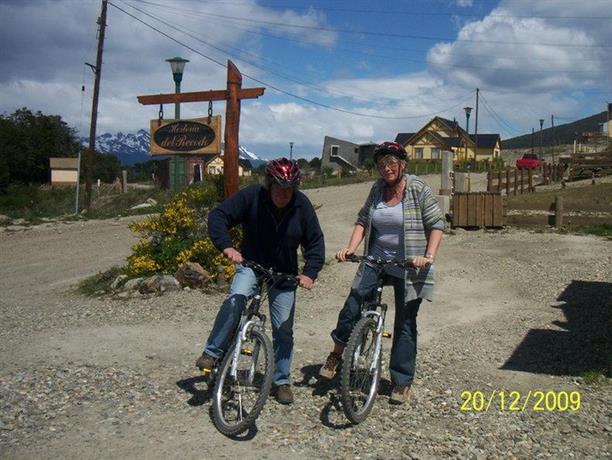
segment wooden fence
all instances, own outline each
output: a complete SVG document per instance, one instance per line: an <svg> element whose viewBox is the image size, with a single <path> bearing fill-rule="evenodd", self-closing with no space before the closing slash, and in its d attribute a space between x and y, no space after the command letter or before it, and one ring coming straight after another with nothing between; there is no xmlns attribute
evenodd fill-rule
<svg viewBox="0 0 612 460"><path fill-rule="evenodd" d="M582 153L573 154L568 164L570 169L569 174L569 179L575 179L593 177L597 175L608 175L612 174L612 150L602 151L604 152Z"/></svg>
<svg viewBox="0 0 612 460"><path fill-rule="evenodd" d="M536 181L540 185L547 185L552 183L562 181L565 170L565 165L545 163L542 167L541 171L532 169L521 169L509 167L495 171L491 170L487 171L487 191L505 193L507 196L511 194L515 195L519 194L535 192Z"/></svg>
<svg viewBox="0 0 612 460"><path fill-rule="evenodd" d="M504 221L503 203L501 193L497 192L477 192L475 193L455 193L453 196L453 212L452 227L504 227Z"/></svg>

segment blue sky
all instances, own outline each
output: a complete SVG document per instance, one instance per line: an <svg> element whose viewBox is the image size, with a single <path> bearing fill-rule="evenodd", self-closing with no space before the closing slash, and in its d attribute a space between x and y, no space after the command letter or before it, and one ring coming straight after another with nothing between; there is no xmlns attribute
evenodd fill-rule
<svg viewBox="0 0 612 460"><path fill-rule="evenodd" d="M398 132L414 132L436 114L465 123L464 106L475 106L475 87L481 88L479 132L499 132L503 139L529 132L543 117L549 127L551 113L560 124L601 111L612 97L612 0L590 0L579 5L573 0L488 0L368 1L210 0L113 0L109 7L100 104L98 132L131 132L148 127L148 120L157 116L158 107L138 105L135 96L175 90L166 58L179 55L190 60L186 67L182 89L189 91L224 88L226 70L216 63L232 59L245 75L243 86L267 86L264 97L243 102L240 141L248 149L268 158L287 153L292 141L295 156L320 155L325 134L356 142L378 142L394 138ZM4 64L0 80L0 112L10 113L22 106L60 115L71 125L87 133L94 76L83 62L95 63L96 19L100 11L100 0L0 0L0 58ZM206 115L207 104L183 104L181 111L184 118ZM214 112L224 114L224 103L215 103ZM166 116L172 116L173 107L165 106ZM469 122L473 130L474 112Z"/></svg>

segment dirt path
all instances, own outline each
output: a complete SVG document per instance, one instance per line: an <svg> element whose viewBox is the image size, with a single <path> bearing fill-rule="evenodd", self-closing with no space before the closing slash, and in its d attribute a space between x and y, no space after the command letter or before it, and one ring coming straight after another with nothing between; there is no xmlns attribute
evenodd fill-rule
<svg viewBox="0 0 612 460"><path fill-rule="evenodd" d="M314 291L299 291L294 364L295 405L283 408L270 399L257 425L259 432L249 439L238 441L224 438L211 425L205 384L192 367L222 296L186 291L148 299L119 300L82 298L70 290L77 280L123 262L133 241L125 219L43 227L17 234L0 233L0 310L2 314L0 361L0 453L3 458L46 457L79 458L238 458L301 458L305 456L336 458L391 456L406 457L566 456L609 457L612 434L609 408L612 398L609 384L587 385L581 376L588 370L609 366L609 338L611 243L601 238L514 231L490 232L459 232L445 237L438 261L437 301L423 306L419 315L419 363L412 409L391 409L386 402L387 381L370 419L359 427L348 427L335 401L335 385L321 386L313 377L330 348L329 334L353 276L355 265L328 263ZM463 391L503 390L526 393L532 390L581 391L584 406L577 412L493 411L478 413L460 411ZM356 213L369 190L369 183L308 191L325 230L328 258L347 241Z"/></svg>

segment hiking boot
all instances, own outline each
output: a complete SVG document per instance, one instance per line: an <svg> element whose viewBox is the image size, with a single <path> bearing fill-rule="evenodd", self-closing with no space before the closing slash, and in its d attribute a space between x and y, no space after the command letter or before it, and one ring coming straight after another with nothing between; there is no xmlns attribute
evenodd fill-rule
<svg viewBox="0 0 612 460"><path fill-rule="evenodd" d="M203 352L201 356L197 359L195 366L204 372L210 372L213 370L216 360L217 359L213 357L204 352Z"/></svg>
<svg viewBox="0 0 612 460"><path fill-rule="evenodd" d="M328 356L325 363L321 368L319 372L319 376L328 379L332 379L336 373L339 366L342 358L340 354L333 352L331 352Z"/></svg>
<svg viewBox="0 0 612 460"><path fill-rule="evenodd" d="M294 396L290 384L283 384L278 386L277 385L275 397L278 403L285 404L292 404L294 401Z"/></svg>
<svg viewBox="0 0 612 460"><path fill-rule="evenodd" d="M400 386L396 385L393 389L391 395L389 399L389 403L396 405L401 405L409 401L410 397L410 385Z"/></svg>

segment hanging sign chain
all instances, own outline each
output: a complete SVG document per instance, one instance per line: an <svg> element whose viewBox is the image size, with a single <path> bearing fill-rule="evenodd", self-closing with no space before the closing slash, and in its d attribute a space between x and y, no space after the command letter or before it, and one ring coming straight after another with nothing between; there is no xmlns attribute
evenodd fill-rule
<svg viewBox="0 0 612 460"><path fill-rule="evenodd" d="M160 104L160 106L158 116L158 127L159 125L160 127L163 120L163 114L164 116L163 109L163 104Z"/></svg>
<svg viewBox="0 0 612 460"><path fill-rule="evenodd" d="M212 119L213 113L213 102L211 101L209 101L208 112L208 124L210 125Z"/></svg>

